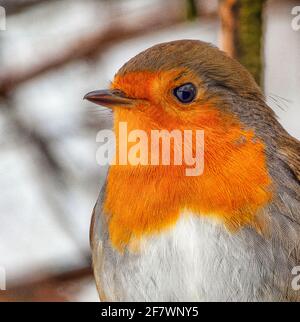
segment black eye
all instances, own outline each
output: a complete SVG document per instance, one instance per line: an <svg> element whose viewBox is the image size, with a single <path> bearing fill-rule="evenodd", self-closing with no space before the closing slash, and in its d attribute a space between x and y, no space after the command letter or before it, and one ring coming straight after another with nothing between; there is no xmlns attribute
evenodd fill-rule
<svg viewBox="0 0 300 322"><path fill-rule="evenodd" d="M196 88L192 83L189 83L185 84L175 88L173 91L173 93L178 100L183 103L190 103L195 98L196 94Z"/></svg>

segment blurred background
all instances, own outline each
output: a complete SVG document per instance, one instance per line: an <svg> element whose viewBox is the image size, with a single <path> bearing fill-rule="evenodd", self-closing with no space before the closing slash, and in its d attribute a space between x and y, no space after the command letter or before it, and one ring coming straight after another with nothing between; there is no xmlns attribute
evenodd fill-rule
<svg viewBox="0 0 300 322"><path fill-rule="evenodd" d="M6 27L0 30L0 238L0 268L6 272L6 291L0 289L0 301L98 301L90 266L89 233L90 216L106 173L106 169L98 166L95 159L96 143L96 133L103 128L110 128L112 114L81 99L88 91L107 87L116 71L132 56L156 43L185 38L199 39L210 42L224 49L230 55L236 58L250 70L263 89L267 100L279 117L281 122L293 136L300 138L300 31L292 26L292 8L300 5L300 1L260 0L194 0L19 0L0 0L0 6L6 10Z"/></svg>

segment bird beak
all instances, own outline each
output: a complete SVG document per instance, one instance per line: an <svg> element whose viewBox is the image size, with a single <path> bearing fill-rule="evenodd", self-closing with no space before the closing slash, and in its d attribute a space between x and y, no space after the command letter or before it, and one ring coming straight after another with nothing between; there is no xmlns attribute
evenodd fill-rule
<svg viewBox="0 0 300 322"><path fill-rule="evenodd" d="M124 93L122 91L118 90L97 90L90 92L85 95L84 98L96 104L111 108L115 106L119 106L123 107L128 108L132 107L134 99L126 97Z"/></svg>

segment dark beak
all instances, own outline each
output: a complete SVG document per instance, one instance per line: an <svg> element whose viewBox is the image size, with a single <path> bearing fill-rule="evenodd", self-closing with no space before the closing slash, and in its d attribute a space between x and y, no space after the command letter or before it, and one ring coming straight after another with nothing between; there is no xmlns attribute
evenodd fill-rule
<svg viewBox="0 0 300 322"><path fill-rule="evenodd" d="M118 106L123 106L128 108L132 107L134 99L127 98L123 92L119 90L96 90L91 92L90 92L85 95L84 98L96 104L111 108L111 107Z"/></svg>

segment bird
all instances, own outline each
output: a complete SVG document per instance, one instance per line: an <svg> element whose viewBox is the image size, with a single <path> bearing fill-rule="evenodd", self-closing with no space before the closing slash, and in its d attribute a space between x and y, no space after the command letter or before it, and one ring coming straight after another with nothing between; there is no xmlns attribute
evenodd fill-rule
<svg viewBox="0 0 300 322"><path fill-rule="evenodd" d="M97 289L101 301L197 301L245 302L268 301L300 301L300 292L293 287L294 269L300 262L300 143L283 128L273 110L267 105L265 96L249 72L237 61L213 45L199 40L186 39L157 44L136 55L123 65L115 75L109 89L90 91L84 99L113 110L113 129L116 136L116 150L119 142L119 124L125 121L129 132L138 129L150 135L151 130L198 130L204 133L203 171L200 175L186 176L186 165L140 164L110 164L105 182L93 211L90 232L93 268ZM196 147L194 141L189 143L193 151ZM173 143L172 150L177 148Z"/></svg>

